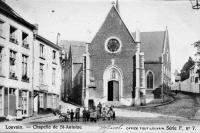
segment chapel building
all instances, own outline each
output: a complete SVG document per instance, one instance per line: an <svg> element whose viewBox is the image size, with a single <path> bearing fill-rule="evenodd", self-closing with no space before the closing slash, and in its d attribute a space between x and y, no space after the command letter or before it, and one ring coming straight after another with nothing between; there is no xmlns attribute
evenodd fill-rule
<svg viewBox="0 0 200 133"><path fill-rule="evenodd" d="M170 88L171 78L171 66L169 42L168 32L167 28L163 31L143 32L137 31L131 33L121 18L118 8L118 3L112 4L112 6L106 18L91 42L90 43L75 41L61 41L62 48L66 52L64 70L64 94L62 98L64 101L68 101L86 106L96 105L100 102L104 104L105 103L111 102L129 106L136 105L141 105L149 102L156 97L151 92L158 88L164 93L165 88Z"/></svg>

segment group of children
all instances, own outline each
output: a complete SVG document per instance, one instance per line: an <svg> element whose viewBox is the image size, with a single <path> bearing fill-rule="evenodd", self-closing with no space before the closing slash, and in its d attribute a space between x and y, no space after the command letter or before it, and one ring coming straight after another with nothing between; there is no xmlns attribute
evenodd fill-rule
<svg viewBox="0 0 200 133"><path fill-rule="evenodd" d="M108 119L107 120L113 119L114 121L115 119L115 112L113 108L115 106L109 106L111 107L105 106L107 107L102 107L101 103L100 103L96 106L91 107L89 110L85 110L87 109L85 107L83 111L82 110L83 116L83 121L85 122L90 120L91 122L95 122L101 118L104 120Z"/></svg>
<svg viewBox="0 0 200 133"><path fill-rule="evenodd" d="M92 121L90 122L95 122L101 118L103 119L101 120L111 120L111 119L115 120L115 112L113 108L115 106L109 106L111 107L105 106L107 107L102 107L101 103L100 102L97 106L93 106L87 110L86 110L85 106L82 112L82 113L83 122ZM70 112L69 108L67 111L67 115L65 119L65 121L69 121L69 119L72 123L73 122L75 117L75 121L79 121L80 119L80 108L76 108L76 109L74 112L72 108Z"/></svg>
<svg viewBox="0 0 200 133"><path fill-rule="evenodd" d="M72 108L71 111L68 109L67 112L66 116L67 115L65 118L66 120L64 121L69 121L70 119L72 123L73 122L75 117L75 121L79 121L80 119L80 108L76 108L75 113Z"/></svg>

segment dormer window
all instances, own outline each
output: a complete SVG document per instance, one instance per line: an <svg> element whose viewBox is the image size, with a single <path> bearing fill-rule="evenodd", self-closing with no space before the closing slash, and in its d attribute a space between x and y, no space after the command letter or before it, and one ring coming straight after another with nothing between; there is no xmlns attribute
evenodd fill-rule
<svg viewBox="0 0 200 133"><path fill-rule="evenodd" d="M16 34L17 30L15 27L11 26L10 27L10 40L9 38L10 42L17 44L18 44L17 37L16 38L17 32Z"/></svg>
<svg viewBox="0 0 200 133"><path fill-rule="evenodd" d="M24 32L22 32L22 46L28 49L29 48L28 39L28 34Z"/></svg>

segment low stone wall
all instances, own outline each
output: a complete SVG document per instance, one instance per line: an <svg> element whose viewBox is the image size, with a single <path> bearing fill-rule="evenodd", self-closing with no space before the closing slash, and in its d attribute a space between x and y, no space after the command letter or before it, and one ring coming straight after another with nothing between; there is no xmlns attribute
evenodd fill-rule
<svg viewBox="0 0 200 133"><path fill-rule="evenodd" d="M190 79L187 79L181 82L177 82L173 84L171 88L173 89L171 90L177 90L186 92L199 93L200 93L200 84L199 83L191 82Z"/></svg>

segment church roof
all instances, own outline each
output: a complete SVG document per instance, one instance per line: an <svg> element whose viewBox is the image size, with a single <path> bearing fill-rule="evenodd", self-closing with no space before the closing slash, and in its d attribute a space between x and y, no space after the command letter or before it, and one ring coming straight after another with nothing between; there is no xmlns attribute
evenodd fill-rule
<svg viewBox="0 0 200 133"><path fill-rule="evenodd" d="M2 1L4 0L0 0L0 12L4 14L18 22L29 28L33 30L33 29L37 29L36 28L35 26L24 19L12 9L9 5L4 2Z"/></svg>
<svg viewBox="0 0 200 133"><path fill-rule="evenodd" d="M140 33L141 45L141 51L144 52L145 61L149 62L153 62L161 60L158 58L160 58L163 51L165 35L165 31L154 31L152 32L142 32ZM132 35L135 39L135 33L136 32L132 33Z"/></svg>
<svg viewBox="0 0 200 133"><path fill-rule="evenodd" d="M66 40L61 40L60 45L61 43L61 45L65 51L65 52L69 53L70 47L71 45L71 50L73 62L76 63L83 63L83 54L85 53L86 49L86 42L80 41L74 41L70 40L72 41Z"/></svg>

